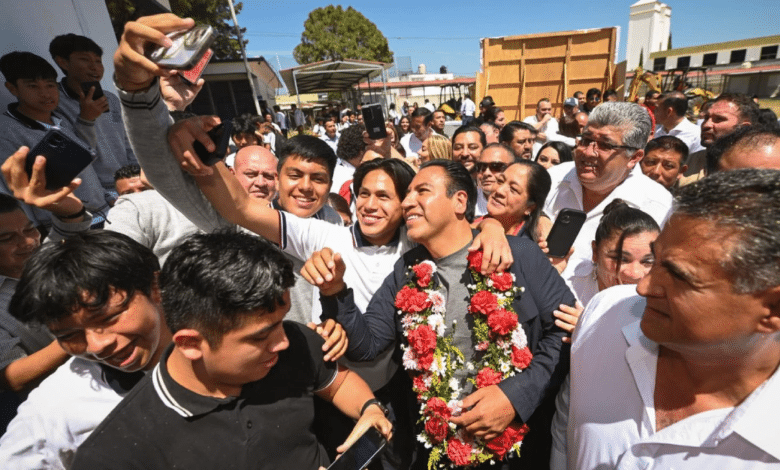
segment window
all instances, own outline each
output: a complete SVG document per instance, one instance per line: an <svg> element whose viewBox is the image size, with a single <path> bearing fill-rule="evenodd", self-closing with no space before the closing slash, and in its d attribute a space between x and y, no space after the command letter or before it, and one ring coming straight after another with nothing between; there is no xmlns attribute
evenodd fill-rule
<svg viewBox="0 0 780 470"><path fill-rule="evenodd" d="M709 66L716 65L718 53L716 52L714 53L708 53L703 55L702 67L703 66Z"/></svg>
<svg viewBox="0 0 780 470"><path fill-rule="evenodd" d="M654 59L653 67L653 71L664 71L665 69L666 59L667 58L663 57L662 58L658 58Z"/></svg>
<svg viewBox="0 0 780 470"><path fill-rule="evenodd" d="M741 63L745 61L746 53L746 49L742 49L740 50L735 50L731 51L730 59L729 63Z"/></svg>
<svg viewBox="0 0 780 470"><path fill-rule="evenodd" d="M771 60L777 58L778 48L778 44L773 46L768 46L762 47L761 51L760 60Z"/></svg>
<svg viewBox="0 0 780 470"><path fill-rule="evenodd" d="M677 63L676 67L679 68L688 68L690 65L690 56L684 56L682 57L678 57L677 59Z"/></svg>

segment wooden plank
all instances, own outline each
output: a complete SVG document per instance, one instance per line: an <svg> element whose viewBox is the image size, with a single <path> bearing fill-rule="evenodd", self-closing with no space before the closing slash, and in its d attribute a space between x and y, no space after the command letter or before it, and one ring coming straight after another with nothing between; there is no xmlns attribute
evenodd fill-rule
<svg viewBox="0 0 780 470"><path fill-rule="evenodd" d="M515 120L521 120L524 118L520 114L525 108L525 102L526 104L525 95L526 95L525 90L526 71L525 58L525 48L526 44L523 41L521 52L520 77L519 102L519 111L515 115Z"/></svg>
<svg viewBox="0 0 780 470"><path fill-rule="evenodd" d="M561 101L565 100L569 96L568 92L569 74L569 68L571 59L572 39L570 35L567 39L567 47L564 66L563 85L563 97Z"/></svg>

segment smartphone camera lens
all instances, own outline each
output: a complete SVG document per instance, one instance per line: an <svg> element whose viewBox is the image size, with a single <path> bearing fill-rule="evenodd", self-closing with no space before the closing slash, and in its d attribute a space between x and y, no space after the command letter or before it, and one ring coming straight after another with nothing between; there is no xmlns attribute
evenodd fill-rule
<svg viewBox="0 0 780 470"><path fill-rule="evenodd" d="M50 141L53 147L62 147L65 143L64 139L60 136L56 134L53 134Z"/></svg>
<svg viewBox="0 0 780 470"><path fill-rule="evenodd" d="M568 224L570 221L570 217L567 215L563 215L562 219L562 223L564 224Z"/></svg>

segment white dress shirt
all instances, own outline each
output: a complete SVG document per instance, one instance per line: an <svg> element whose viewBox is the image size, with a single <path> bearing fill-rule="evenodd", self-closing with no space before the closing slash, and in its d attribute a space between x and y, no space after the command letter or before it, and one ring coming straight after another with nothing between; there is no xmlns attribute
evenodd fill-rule
<svg viewBox="0 0 780 470"><path fill-rule="evenodd" d="M415 135L416 134L410 132L410 133L405 135L401 138L400 143L404 149L406 154L407 159L408 158L412 157L417 159L419 150L421 149L422 143Z"/></svg>
<svg viewBox="0 0 780 470"><path fill-rule="evenodd" d="M533 156L535 159L541 147L541 146L550 141L560 141L571 147L575 147L575 139L559 134L559 125L557 120L552 116L549 121L539 128L539 132L545 134L548 139L544 142L534 142L533 151ZM535 127L539 122L539 120L535 114L526 118L522 121Z"/></svg>
<svg viewBox="0 0 780 470"><path fill-rule="evenodd" d="M684 118L679 124L667 132L661 124L656 127L654 138L656 138L667 135L674 136L682 140L689 147L689 155L704 148L700 143L701 132L701 128Z"/></svg>
<svg viewBox="0 0 780 470"><path fill-rule="evenodd" d="M658 345L643 335L639 323L645 307L645 299L637 295L634 286L617 286L601 292L593 298L581 317L573 338L571 370L571 389L568 436L568 467L573 470L610 469L760 470L780 468L780 400L780 373L776 372L736 407L712 410L693 415L656 432L654 397Z"/></svg>

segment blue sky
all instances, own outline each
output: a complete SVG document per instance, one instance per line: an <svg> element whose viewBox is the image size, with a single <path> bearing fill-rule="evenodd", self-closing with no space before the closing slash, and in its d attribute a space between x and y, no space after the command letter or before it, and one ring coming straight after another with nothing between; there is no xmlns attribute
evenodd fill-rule
<svg viewBox="0 0 780 470"><path fill-rule="evenodd" d="M629 6L637 0L605 2L561 0L556 2L544 1L512 0L501 2L489 0L439 2L395 0L391 1L359 1L333 4L353 7L375 24L388 39L390 48L397 57L410 57L413 68L424 62L429 72L436 71L444 64L455 75L472 76L479 68L479 38L505 36L616 26L620 26L619 60L625 59ZM773 0L671 0L666 2L672 9L671 28L674 48L717 42L780 34L780 2ZM240 25L247 28L248 52L250 56L262 55L276 68L288 68L296 65L291 52L299 42L304 22L311 10L331 4L319 1L293 0L275 1L243 0L244 7L238 18Z"/></svg>

